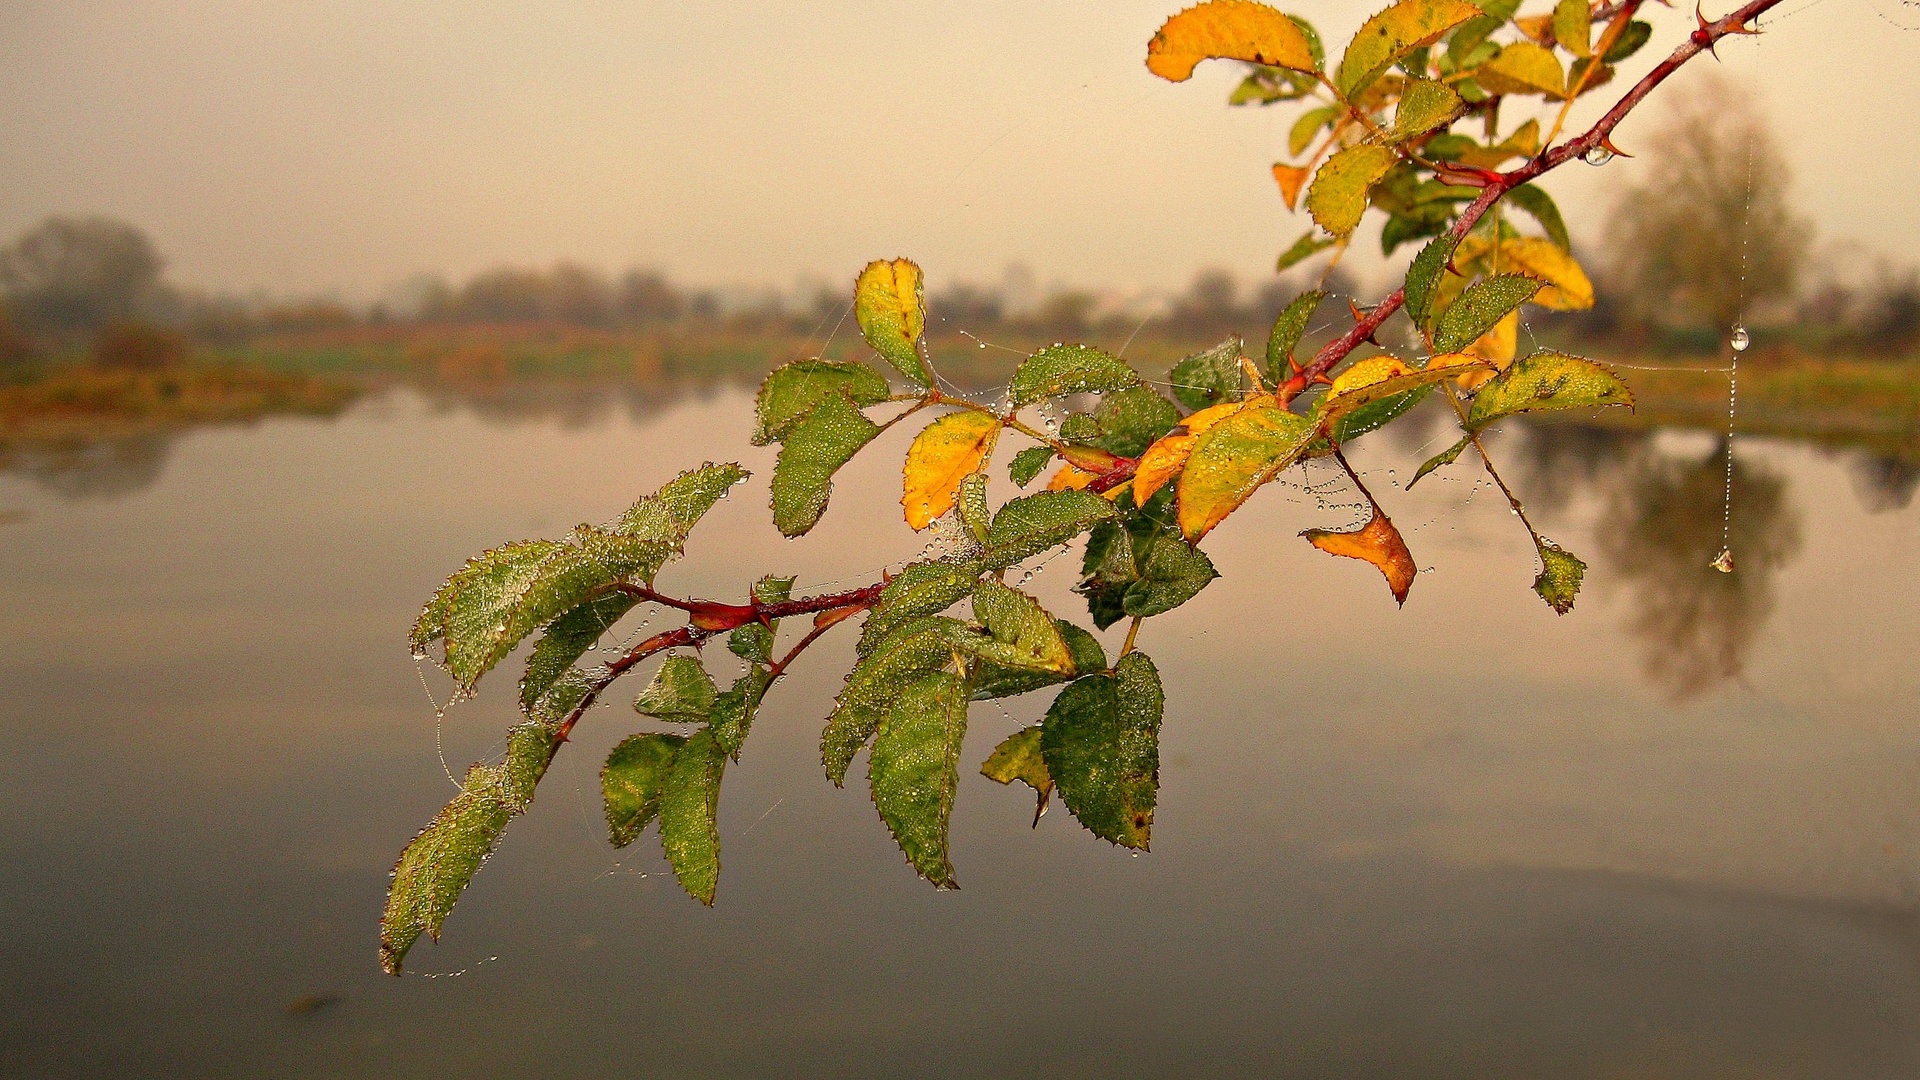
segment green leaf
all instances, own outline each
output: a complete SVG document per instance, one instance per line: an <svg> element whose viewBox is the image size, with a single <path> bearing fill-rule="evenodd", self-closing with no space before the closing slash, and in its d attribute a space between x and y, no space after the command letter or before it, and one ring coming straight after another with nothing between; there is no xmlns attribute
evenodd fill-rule
<svg viewBox="0 0 1920 1080"><path fill-rule="evenodd" d="M1429 383L1364 405L1339 417L1332 426L1331 435L1334 445L1343 445L1386 425L1416 406L1432 392L1434 384Z"/></svg>
<svg viewBox="0 0 1920 1080"><path fill-rule="evenodd" d="M1082 673L1102 670L1107 666L1104 652L1098 640L1085 630L1065 620L1055 620L1055 626L1066 644L1072 660L1072 670L1063 674L1026 668L1006 667L981 659L975 666L972 684L972 699L981 700L1015 696L1063 682Z"/></svg>
<svg viewBox="0 0 1920 1080"><path fill-rule="evenodd" d="M1393 127L1388 136L1395 142L1402 142L1446 125L1464 111L1465 106L1458 95L1445 84L1425 79L1410 79L1407 84L1397 108Z"/></svg>
<svg viewBox="0 0 1920 1080"><path fill-rule="evenodd" d="M922 387L932 387L933 379L917 349L925 324L923 280L920 268L909 259L872 261L858 276L855 293L855 316L869 345L902 374Z"/></svg>
<svg viewBox="0 0 1920 1080"><path fill-rule="evenodd" d="M1538 279L1522 275L1503 274L1477 282L1469 287L1439 318L1434 337L1435 353L1458 352L1476 341L1509 313L1539 292L1546 284Z"/></svg>
<svg viewBox="0 0 1920 1080"><path fill-rule="evenodd" d="M1232 337L1209 349L1181 360L1170 370L1169 379L1174 396L1190 410L1199 410L1240 396L1243 382L1240 360L1242 341L1237 337Z"/></svg>
<svg viewBox="0 0 1920 1080"><path fill-rule="evenodd" d="M1343 148L1330 157L1317 173L1306 195L1306 207L1317 224L1327 232L1337 237L1349 235L1358 226L1366 210L1368 189L1385 175L1398 159L1392 147L1363 143Z"/></svg>
<svg viewBox="0 0 1920 1080"><path fill-rule="evenodd" d="M1098 433L1087 441L1091 444L1114 454L1127 457L1138 457L1146 447L1172 429L1180 421L1180 413L1174 405L1153 388L1141 385L1105 394L1092 417Z"/></svg>
<svg viewBox="0 0 1920 1080"><path fill-rule="evenodd" d="M768 626L758 623L747 623L731 631L728 638L728 650L743 659L754 662L767 663L771 661L775 632Z"/></svg>
<svg viewBox="0 0 1920 1080"><path fill-rule="evenodd" d="M614 593L578 606L549 623L533 648L520 684L522 710L530 716L547 719L558 719L549 715L556 702L542 701L579 659L639 601L625 593Z"/></svg>
<svg viewBox="0 0 1920 1080"><path fill-rule="evenodd" d="M1541 541L1537 548L1543 568L1532 587L1558 614L1564 614L1572 609L1587 567L1583 561L1548 541Z"/></svg>
<svg viewBox="0 0 1920 1080"><path fill-rule="evenodd" d="M863 363L803 359L786 364L770 373L762 384L756 402L757 428L751 440L754 445L764 445L781 440L807 412L829 396L841 394L863 407L884 402L890 395L889 383L881 373Z"/></svg>
<svg viewBox="0 0 1920 1080"><path fill-rule="evenodd" d="M725 755L736 760L761 701L773 678L768 668L757 663L751 665L746 673L736 680L729 690L716 696L709 728L713 735L715 744Z"/></svg>
<svg viewBox="0 0 1920 1080"><path fill-rule="evenodd" d="M1605 64L1616 64L1632 56L1646 44L1652 35L1652 25L1644 21L1633 20L1622 33L1619 39L1607 50L1602 59Z"/></svg>
<svg viewBox="0 0 1920 1080"><path fill-rule="evenodd" d="M913 620L940 613L971 594L980 575L980 567L970 562L928 561L910 564L888 583L867 615L857 647L857 655L864 657L881 641L899 627Z"/></svg>
<svg viewBox="0 0 1920 1080"><path fill-rule="evenodd" d="M1183 540L1176 533L1156 535L1139 566L1139 579L1126 589L1121 608L1127 616L1149 617L1172 610L1188 601L1219 575L1207 555Z"/></svg>
<svg viewBox="0 0 1920 1080"><path fill-rule="evenodd" d="M1471 442L1471 436L1463 436L1460 440L1447 449L1429 459L1421 465L1407 485L1409 491L1425 476L1437 469L1453 463Z"/></svg>
<svg viewBox="0 0 1920 1080"><path fill-rule="evenodd" d="M990 578L980 580L973 594L974 617L984 624L992 640L970 650L975 655L999 665L1062 674L1074 671L1073 658L1053 618L1030 596Z"/></svg>
<svg viewBox="0 0 1920 1080"><path fill-rule="evenodd" d="M1054 451L1048 446L1037 446L1024 449L1015 454L1009 465L1009 477L1017 486L1023 488L1033 480L1046 466L1053 457Z"/></svg>
<svg viewBox="0 0 1920 1080"><path fill-rule="evenodd" d="M829 778L838 786L843 786L845 773L853 757L873 735L903 688L916 678L952 664L956 649L954 642L963 638L967 628L957 620L941 617L920 617L902 624L875 643L850 672L822 734L822 760Z"/></svg>
<svg viewBox="0 0 1920 1080"><path fill-rule="evenodd" d="M666 782L678 749L688 740L684 736L653 733L633 736L623 741L611 752L601 773L601 779L605 811L611 843L617 848L628 846L659 813Z"/></svg>
<svg viewBox="0 0 1920 1080"><path fill-rule="evenodd" d="M1593 361L1545 350L1519 360L1484 384L1476 395L1466 425L1475 433L1501 418L1522 412L1633 404L1632 394L1617 375Z"/></svg>
<svg viewBox="0 0 1920 1080"><path fill-rule="evenodd" d="M753 598L763 604L772 604L785 603L791 599L793 587L798 578L792 576L782 577L774 575L765 575L753 584L751 590Z"/></svg>
<svg viewBox="0 0 1920 1080"><path fill-rule="evenodd" d="M524 541L495 548L471 560L441 587L416 623L410 641L417 652L436 640L444 640L446 669L461 687L469 689L531 632L588 601L619 581L650 575L672 553L667 544L655 539L608 533L582 525L563 540Z"/></svg>
<svg viewBox="0 0 1920 1080"><path fill-rule="evenodd" d="M1017 409L1045 399L1079 393L1099 393L1133 385L1139 381L1138 375L1121 360L1099 349L1087 345L1070 344L1045 347L1026 358L1016 371L1009 388L1010 400Z"/></svg>
<svg viewBox="0 0 1920 1080"><path fill-rule="evenodd" d="M1017 781L1028 784L1036 793L1035 827L1044 812L1054 786L1047 769L1042 750L1042 728L1035 724L1005 739L982 764L981 774L1003 785Z"/></svg>
<svg viewBox="0 0 1920 1080"><path fill-rule="evenodd" d="M876 808L911 865L938 888L955 888L948 852L948 826L957 785L959 756L966 726L969 693L965 677L950 671L940 671L922 676L903 687L891 705L875 739L869 765L870 788Z"/></svg>
<svg viewBox="0 0 1920 1080"><path fill-rule="evenodd" d="M1537 220L1552 242L1563 251L1570 251L1570 238L1562 217L1555 203L1545 190L1533 184L1525 184L1510 190L1502 197Z"/></svg>
<svg viewBox="0 0 1920 1080"><path fill-rule="evenodd" d="M615 533L662 542L670 548L669 558L679 554L690 531L706 512L732 488L745 481L751 475L738 464L707 464L681 474L654 493L637 501L610 530ZM640 576L649 582L658 570L656 566Z"/></svg>
<svg viewBox="0 0 1920 1080"><path fill-rule="evenodd" d="M990 511L987 494L987 478L985 472L975 472L963 479L956 493L956 506L961 521L976 540L984 540L990 520Z"/></svg>
<svg viewBox="0 0 1920 1080"><path fill-rule="evenodd" d="M1353 100L1401 57L1415 49L1435 42L1449 30L1482 14L1479 8L1462 0L1404 0L1371 17L1356 34L1342 58L1333 81L1340 95L1349 101Z"/></svg>
<svg viewBox="0 0 1920 1080"><path fill-rule="evenodd" d="M788 538L806 533L816 524L827 506L833 474L880 431L846 395L834 394L817 405L788 432L777 460L771 487L773 516L777 527Z"/></svg>
<svg viewBox="0 0 1920 1080"><path fill-rule="evenodd" d="M1076 537L1096 523L1114 517L1116 513L1111 503L1099 495L1083 489L1039 493L1010 500L995 514L989 529L982 561L988 569L1002 569Z"/></svg>
<svg viewBox="0 0 1920 1080"><path fill-rule="evenodd" d="M398 976L407 953L423 933L437 942L444 922L466 886L496 846L511 818L525 810L556 746L549 728L531 723L514 728L509 736L507 758L498 764L470 766L459 794L405 847L396 865L381 926L380 957L383 970Z"/></svg>
<svg viewBox="0 0 1920 1080"><path fill-rule="evenodd" d="M1308 110L1300 115L1292 127L1289 136L1289 153L1296 157L1305 151L1319 131L1340 119L1345 110L1340 105L1329 105Z"/></svg>
<svg viewBox="0 0 1920 1080"><path fill-rule="evenodd" d="M683 655L671 655L664 660L648 687L635 699L634 709L645 715L676 723L703 723L709 721L717 693L716 685L697 658Z"/></svg>
<svg viewBox="0 0 1920 1080"><path fill-rule="evenodd" d="M1428 314L1440 276L1444 272L1457 242L1451 235L1442 235L1424 246L1411 263L1404 285L1405 310L1415 325L1423 328L1428 325Z"/></svg>
<svg viewBox="0 0 1920 1080"><path fill-rule="evenodd" d="M717 830L717 815L720 787L727 760L709 728L700 730L687 738L675 755L661 795L659 813L662 850L681 885L691 897L710 907L714 901L720 867L720 842Z"/></svg>
<svg viewBox="0 0 1920 1080"><path fill-rule="evenodd" d="M1063 801L1084 827L1112 843L1143 850L1148 848L1158 780L1157 738L1165 700L1157 670L1146 654L1136 651L1119 658L1113 675L1095 674L1077 680L1058 695L1042 723L1042 748L1048 775L1058 786Z"/></svg>
<svg viewBox="0 0 1920 1080"><path fill-rule="evenodd" d="M1283 272L1338 242L1335 238L1316 235L1318 230L1310 229L1280 255L1276 263L1276 272Z"/></svg>
<svg viewBox="0 0 1920 1080"><path fill-rule="evenodd" d="M1301 294L1288 304L1275 320L1266 347L1267 377L1275 383L1281 381L1289 370L1293 351L1303 337L1315 312L1328 294L1319 290L1312 290Z"/></svg>

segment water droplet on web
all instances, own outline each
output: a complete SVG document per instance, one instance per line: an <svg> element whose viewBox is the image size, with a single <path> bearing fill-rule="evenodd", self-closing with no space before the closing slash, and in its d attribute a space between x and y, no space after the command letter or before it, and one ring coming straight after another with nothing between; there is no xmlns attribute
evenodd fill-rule
<svg viewBox="0 0 1920 1080"><path fill-rule="evenodd" d="M1601 166L1606 164L1614 158L1614 152L1601 145L1596 145L1583 152L1582 159L1588 164L1594 166Z"/></svg>
<svg viewBox="0 0 1920 1080"><path fill-rule="evenodd" d="M978 348L982 350L988 348L985 342L978 343Z"/></svg>
<svg viewBox="0 0 1920 1080"><path fill-rule="evenodd" d="M1751 345L1751 338L1749 332L1744 326L1736 324L1731 334L1729 343L1734 352L1744 352Z"/></svg>
<svg viewBox="0 0 1920 1080"><path fill-rule="evenodd" d="M428 651L423 647L417 647L411 653L412 659L416 662L424 661L428 659Z"/></svg>
<svg viewBox="0 0 1920 1080"><path fill-rule="evenodd" d="M1734 570L1734 561L1730 549L1724 549L1709 565L1714 569L1724 574L1731 574Z"/></svg>

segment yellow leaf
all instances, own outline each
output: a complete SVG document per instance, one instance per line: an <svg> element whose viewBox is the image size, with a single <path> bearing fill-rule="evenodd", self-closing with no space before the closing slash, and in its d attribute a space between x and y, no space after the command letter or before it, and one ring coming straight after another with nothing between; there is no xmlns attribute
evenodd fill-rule
<svg viewBox="0 0 1920 1080"><path fill-rule="evenodd" d="M1354 363L1334 379L1327 392L1327 397L1332 398L1398 376L1410 374L1414 369L1390 354L1362 359Z"/></svg>
<svg viewBox="0 0 1920 1080"><path fill-rule="evenodd" d="M1147 65L1152 73L1173 82L1186 81L1200 61L1214 58L1231 59L1305 72L1317 71L1306 36L1287 15L1267 5L1244 0L1210 0L1170 17L1149 43Z"/></svg>
<svg viewBox="0 0 1920 1080"><path fill-rule="evenodd" d="M1551 97L1562 97L1565 92L1565 75L1559 60L1550 49L1530 41L1520 41L1507 46L1491 60L1475 70L1475 79L1483 89L1493 94L1518 94L1539 93Z"/></svg>
<svg viewBox="0 0 1920 1080"><path fill-rule="evenodd" d="M1085 471L1071 464L1063 464L1050 481L1046 491L1082 490L1099 477L1097 474Z"/></svg>
<svg viewBox="0 0 1920 1080"><path fill-rule="evenodd" d="M1136 505L1142 505L1183 469L1197 437L1215 425L1250 405L1273 403L1272 395L1259 395L1245 401L1222 402L1191 414L1170 432L1148 447L1136 465L1133 488Z"/></svg>
<svg viewBox="0 0 1920 1080"><path fill-rule="evenodd" d="M1283 469L1297 461L1312 440L1317 427L1306 419L1268 401L1247 406L1197 437L1178 482L1178 523L1188 541L1198 541Z"/></svg>
<svg viewBox="0 0 1920 1080"><path fill-rule="evenodd" d="M1403 539L1388 517L1375 505L1371 518L1365 526L1353 532L1338 532L1314 529L1304 531L1301 535L1316 547L1331 554L1366 561L1377 567L1385 577L1397 602L1403 605L1417 570Z"/></svg>
<svg viewBox="0 0 1920 1080"><path fill-rule="evenodd" d="M918 352L917 342L924 330L923 283L920 268L910 260L901 258L890 261L875 261L865 267L856 282L855 311L857 321L870 345L905 376L924 386L931 386L932 380Z"/></svg>
<svg viewBox="0 0 1920 1080"><path fill-rule="evenodd" d="M1548 282L1548 287L1536 294L1530 302L1555 310L1582 310L1592 307L1595 301L1595 291L1591 280L1573 257L1550 240L1539 237L1522 237L1502 241L1499 250L1499 272L1526 274Z"/></svg>
<svg viewBox="0 0 1920 1080"><path fill-rule="evenodd" d="M1367 194L1372 185L1383 177L1399 158L1392 148L1373 144L1360 144L1344 148L1333 155L1319 170L1306 197L1307 208L1317 223L1331 235L1344 236L1354 231L1364 215L1367 204Z"/></svg>
<svg viewBox="0 0 1920 1080"><path fill-rule="evenodd" d="M1531 157L1538 153L1540 146L1539 126L1537 120L1530 119L1503 142L1491 147L1472 146L1462 152L1459 159L1460 163L1488 169L1497 169L1509 159L1517 157Z"/></svg>
<svg viewBox="0 0 1920 1080"><path fill-rule="evenodd" d="M1312 413L1312 418L1327 431L1332 432L1340 419L1372 403L1425 387L1454 376L1452 368L1461 364L1485 367L1487 361L1471 356L1451 354L1430 362L1425 368L1416 369L1391 356L1372 357L1356 362L1335 379Z"/></svg>
<svg viewBox="0 0 1920 1080"><path fill-rule="evenodd" d="M1281 191L1284 200L1290 211L1297 209L1298 196L1309 175L1309 169L1277 163L1272 166L1272 171Z"/></svg>
<svg viewBox="0 0 1920 1080"><path fill-rule="evenodd" d="M923 429L908 450L903 473L903 503L907 524L919 531L953 508L956 491L964 477L978 470L1000 431L1000 419L986 413L970 410L948 414Z"/></svg>
<svg viewBox="0 0 1920 1080"><path fill-rule="evenodd" d="M1357 32L1340 61L1334 81L1340 94L1350 100L1369 85L1396 61L1410 51L1434 42L1451 29L1482 14L1480 8L1463 0L1405 0L1371 17Z"/></svg>
<svg viewBox="0 0 1920 1080"><path fill-rule="evenodd" d="M1456 382L1463 390L1472 391L1509 365L1517 352L1518 310L1507 314L1490 330L1466 348L1466 355L1490 362L1493 367L1464 372Z"/></svg>
<svg viewBox="0 0 1920 1080"><path fill-rule="evenodd" d="M1579 58L1591 56L1591 14L1587 0L1559 0L1551 18L1554 39L1563 47Z"/></svg>
<svg viewBox="0 0 1920 1080"><path fill-rule="evenodd" d="M1553 18L1550 14L1515 18L1513 22L1522 33L1535 42L1544 45L1550 40Z"/></svg>

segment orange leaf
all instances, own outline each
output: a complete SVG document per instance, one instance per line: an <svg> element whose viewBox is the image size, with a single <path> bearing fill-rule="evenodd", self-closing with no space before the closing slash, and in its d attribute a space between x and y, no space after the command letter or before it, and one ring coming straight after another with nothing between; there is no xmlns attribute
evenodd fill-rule
<svg viewBox="0 0 1920 1080"><path fill-rule="evenodd" d="M966 476L978 470L1000 431L1000 420L991 414L969 410L948 414L924 428L909 448L903 472L903 504L907 523L915 530L925 529L932 521L952 509L957 488Z"/></svg>
<svg viewBox="0 0 1920 1080"><path fill-rule="evenodd" d="M1417 570L1410 554L1398 530L1376 504L1372 517L1364 527L1354 532L1338 532L1314 529L1300 533L1316 547L1333 555L1360 559L1375 565L1384 575L1397 602L1403 605Z"/></svg>
<svg viewBox="0 0 1920 1080"><path fill-rule="evenodd" d="M1304 72L1317 70L1305 35L1287 15L1267 5L1244 0L1210 0L1170 17L1149 43L1147 65L1152 73L1173 82L1186 81L1200 61L1213 58L1232 59Z"/></svg>
<svg viewBox="0 0 1920 1080"><path fill-rule="evenodd" d="M1251 405L1271 400L1271 395L1258 395L1245 401L1227 401L1200 410L1188 416L1168 434L1149 446L1138 461L1133 482L1133 494L1136 505L1142 505L1183 469L1198 436L1214 425Z"/></svg>
<svg viewBox="0 0 1920 1080"><path fill-rule="evenodd" d="M1284 200L1290 211L1297 209L1298 197L1310 174L1310 169L1277 163L1272 166L1273 174L1280 188Z"/></svg>
<svg viewBox="0 0 1920 1080"><path fill-rule="evenodd" d="M1071 464L1064 464L1048 483L1047 491L1082 490L1099 477L1097 474L1085 471Z"/></svg>

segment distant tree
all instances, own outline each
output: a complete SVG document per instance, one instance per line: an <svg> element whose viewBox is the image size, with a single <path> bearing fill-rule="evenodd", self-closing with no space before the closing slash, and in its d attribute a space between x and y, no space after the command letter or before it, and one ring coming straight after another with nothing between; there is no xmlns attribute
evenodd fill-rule
<svg viewBox="0 0 1920 1080"><path fill-rule="evenodd" d="M611 324L614 306L614 292L601 273L574 263L560 262L548 272L545 318L552 321L584 326L602 326Z"/></svg>
<svg viewBox="0 0 1920 1080"><path fill-rule="evenodd" d="M634 269L627 272L620 281L614 303L615 317L624 323L637 324L669 321L679 318L687 309L687 300L661 273Z"/></svg>
<svg viewBox="0 0 1920 1080"><path fill-rule="evenodd" d="M1793 212L1788 200L1790 172L1750 95L1720 78L1702 77L1690 97L1676 99L1676 107L1648 143L1643 180L1620 193L1607 230L1614 273L1628 292L1630 308L1645 322L1705 324L1724 329L1756 307L1791 296L1811 238L1811 226Z"/></svg>
<svg viewBox="0 0 1920 1080"><path fill-rule="evenodd" d="M1210 267L1199 272L1186 293L1175 301L1168 321L1176 331L1205 335L1231 333L1241 313L1238 307L1238 284L1230 271Z"/></svg>
<svg viewBox="0 0 1920 1080"><path fill-rule="evenodd" d="M165 262L145 234L134 226L115 219L99 216L80 218L50 217L0 253L0 286L22 327L30 332L74 333L98 330L115 321L135 319L151 314L163 297L160 275Z"/></svg>
<svg viewBox="0 0 1920 1080"><path fill-rule="evenodd" d="M33 359L34 351L32 344L14 323L8 305L0 301L0 376L10 369L21 367Z"/></svg>
<svg viewBox="0 0 1920 1080"><path fill-rule="evenodd" d="M944 328L950 329L997 325L1003 317L1005 305L1000 294L994 290L963 283L954 285L931 297L929 304L930 316L941 321Z"/></svg>
<svg viewBox="0 0 1920 1080"><path fill-rule="evenodd" d="M185 336L178 331L144 322L130 321L110 324L98 333L93 343L92 361L95 366L105 369L136 371L150 371L176 367L184 364L190 354L190 344Z"/></svg>

